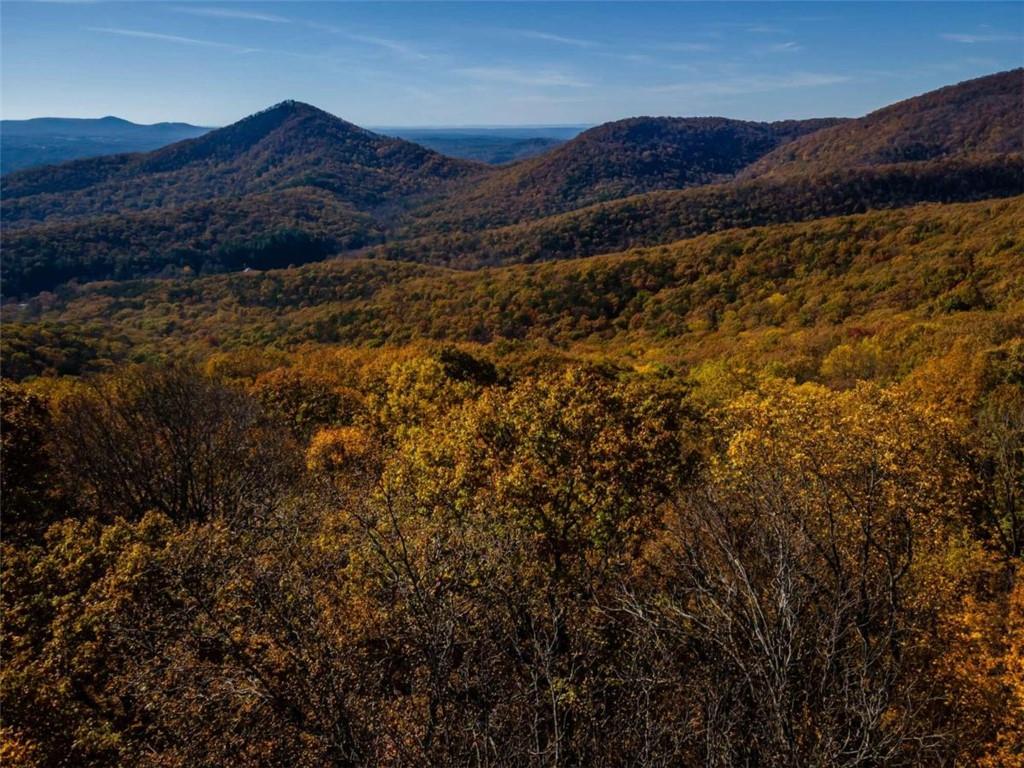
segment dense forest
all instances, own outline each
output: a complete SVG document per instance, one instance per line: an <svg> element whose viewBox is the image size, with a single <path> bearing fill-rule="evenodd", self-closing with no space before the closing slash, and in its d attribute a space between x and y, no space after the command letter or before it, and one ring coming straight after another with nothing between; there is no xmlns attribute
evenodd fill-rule
<svg viewBox="0 0 1024 768"><path fill-rule="evenodd" d="M352 208L324 190L302 187L271 193L198 202L171 209L99 216L80 221L61 221L7 231L3 250L4 292L10 296L29 296L67 283L166 275L261 269L302 264L338 254L437 264L461 268L583 257L641 246L670 243L683 238L726 229L805 220L927 202L959 202L1017 195L1024 191L1024 157L1016 154L979 159L908 163L805 177L797 181L768 179L712 185L633 196L515 225L475 231L463 228L472 214L464 208L458 225L439 216L417 218L396 235L370 215ZM290 231L295 247L276 251L269 259L260 244L267 236Z"/></svg>
<svg viewBox="0 0 1024 768"><path fill-rule="evenodd" d="M638 118L602 126L539 156L498 168L452 159L290 101L221 130L150 153L89 160L4 176L3 288L0 395L2 482L0 762L16 768L265 768L681 766L1020 768L1024 762L1024 147L1020 142L1022 69L938 91L852 121L752 123L714 119Z"/></svg>
<svg viewBox="0 0 1024 768"><path fill-rule="evenodd" d="M42 373L98 371L126 358L96 351L80 369L83 352L71 339L103 338L130 341L131 360L156 359L170 350L187 353L266 346L292 351L306 344L392 346L422 341L543 344L567 350L582 342L604 350L639 347L649 358L692 362L729 353L753 355L762 364L773 358L794 374L812 377L837 346L862 350L868 379L874 366L902 370L907 354L936 354L953 334L981 331L964 317L1001 317L1007 324L1003 338L1018 331L1016 306L1024 297L1024 196L1006 200L954 205L931 205L783 226L734 230L658 247L565 262L462 272L383 260L337 260L298 268L180 280L153 280L98 283L39 297L8 313L3 348L9 377ZM41 343L49 335L69 339L66 358L58 341Z"/></svg>
<svg viewBox="0 0 1024 768"><path fill-rule="evenodd" d="M831 389L749 370L703 369L691 378L604 363L538 362L515 370L455 348L364 354L340 350L285 362L268 353L212 357L205 363L124 369L90 382L4 385L4 756L6 765L692 765L1012 765L1021 742L1024 599L1017 576L1024 525L1018 490L1022 470L1024 350L1017 344L956 350L923 362L902 380Z"/></svg>

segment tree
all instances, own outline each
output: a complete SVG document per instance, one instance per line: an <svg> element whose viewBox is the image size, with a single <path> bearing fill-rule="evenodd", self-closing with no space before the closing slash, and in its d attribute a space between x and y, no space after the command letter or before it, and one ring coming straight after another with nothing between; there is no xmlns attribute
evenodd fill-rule
<svg viewBox="0 0 1024 768"><path fill-rule="evenodd" d="M58 430L69 482L83 493L82 502L96 513L137 519L150 510L158 511L177 521L200 520L257 510L266 504L296 468L297 453L289 449L283 435L266 422L257 406L244 393L202 375L185 362L161 367L136 367L95 382L89 391L70 398L64 405Z"/></svg>

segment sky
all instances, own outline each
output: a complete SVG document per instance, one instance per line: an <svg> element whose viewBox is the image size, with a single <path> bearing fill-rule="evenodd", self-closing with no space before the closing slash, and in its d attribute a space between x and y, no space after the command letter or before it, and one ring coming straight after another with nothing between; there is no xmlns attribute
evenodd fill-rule
<svg viewBox="0 0 1024 768"><path fill-rule="evenodd" d="M0 1L0 112L5 120L49 116L96 117L113 114L136 122L179 121L221 126L285 99L303 100L360 125L374 126L593 124L635 115L713 115L756 120L861 115L883 105L945 85L1024 64L1024 3L770 3L583 3L477 3L208 2L42 2Z"/></svg>

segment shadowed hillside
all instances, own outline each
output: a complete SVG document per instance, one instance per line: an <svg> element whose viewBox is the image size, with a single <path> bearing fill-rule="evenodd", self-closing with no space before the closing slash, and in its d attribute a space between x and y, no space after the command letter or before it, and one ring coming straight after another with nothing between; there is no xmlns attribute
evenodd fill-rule
<svg viewBox="0 0 1024 768"><path fill-rule="evenodd" d="M379 136L303 103L285 102L193 140L180 142L147 154L112 156L12 174L3 178L4 220L7 225L173 205L231 195L236 196L302 186L316 187L330 191L342 201L363 209L378 206L439 187L452 180L478 173L478 165L451 159L411 143Z"/></svg>
<svg viewBox="0 0 1024 768"><path fill-rule="evenodd" d="M777 123L758 123L716 118L672 118L640 117L600 125L587 131L553 151L495 172L455 192L436 206L429 205L414 214L428 230L452 227L477 228L513 223L528 218L555 214L594 203L660 189L676 189L722 181L780 144L838 122L833 120L788 121Z"/></svg>
<svg viewBox="0 0 1024 768"><path fill-rule="evenodd" d="M36 320L21 326L19 312L8 313L6 358L26 374L40 363L31 339L60 327L72 338L99 328L102 336L132 339L132 348L161 356L170 350L163 329L174 327L173 347L232 347L258 342L292 347L308 342L363 345L404 344L420 339L469 342L538 341L564 346L584 341L606 343L612 339L667 346L691 360L757 344L753 336L775 328L826 345L814 354L823 355L842 338L820 330L848 322L870 325L903 312L915 312L918 320L999 307L1008 311L1023 298L1024 196L1008 200L944 206L930 205L799 224L728 231L649 249L553 264L525 265L465 272L405 263L337 260L294 269L183 280L96 284L64 293L63 298L31 303L25 312Z"/></svg>

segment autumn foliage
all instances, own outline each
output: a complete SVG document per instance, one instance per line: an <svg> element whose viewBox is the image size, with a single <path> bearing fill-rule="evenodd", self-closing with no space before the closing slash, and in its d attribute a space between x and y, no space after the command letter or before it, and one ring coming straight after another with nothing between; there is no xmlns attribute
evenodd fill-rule
<svg viewBox="0 0 1024 768"><path fill-rule="evenodd" d="M1017 409L1021 359L984 353L932 360L902 384L866 383L840 391L757 373L728 385L707 374L693 379L602 364L541 363L512 370L460 348L367 355L354 351L296 358L284 368L271 358L125 369L87 383L4 385L4 760L9 765L832 765L1013 765L1020 755L1021 596L1018 575L1022 430ZM927 382L935 365L968 367L976 385L955 411L941 405L946 393Z"/></svg>

